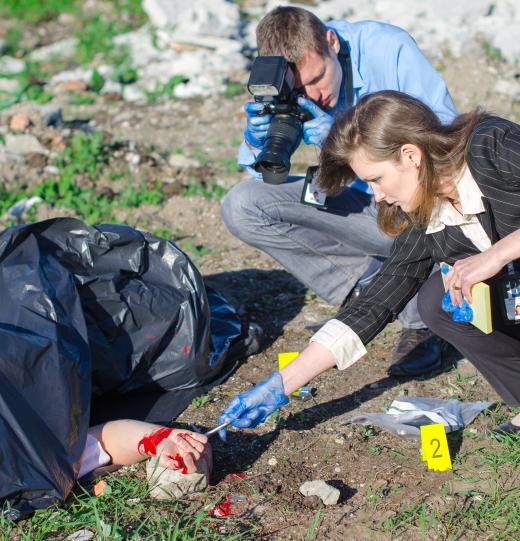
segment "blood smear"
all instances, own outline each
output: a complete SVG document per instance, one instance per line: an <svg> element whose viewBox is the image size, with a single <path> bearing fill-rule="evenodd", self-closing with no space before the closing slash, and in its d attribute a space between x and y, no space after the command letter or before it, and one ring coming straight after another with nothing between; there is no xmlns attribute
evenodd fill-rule
<svg viewBox="0 0 520 541"><path fill-rule="evenodd" d="M232 515L232 503L229 499L229 497L226 497L226 500L221 502L215 506L209 511L209 515L220 518Z"/></svg>
<svg viewBox="0 0 520 541"><path fill-rule="evenodd" d="M189 346L185 345L183 348L183 353L186 354L190 352L190 350Z"/></svg>
<svg viewBox="0 0 520 541"><path fill-rule="evenodd" d="M157 452L157 446L166 438L170 435L173 429L171 428L163 427L149 435L144 437L139 441L138 446L138 451L143 454L150 454L155 456Z"/></svg>
<svg viewBox="0 0 520 541"><path fill-rule="evenodd" d="M247 474L243 472L233 472L226 475L227 476L223 479L226 481L237 479L239 478L242 479L247 477Z"/></svg>
<svg viewBox="0 0 520 541"><path fill-rule="evenodd" d="M182 470L181 473L184 474L188 474L187 467L185 464L181 455L177 453L175 456L169 455L169 457L174 463L174 469L177 470Z"/></svg>

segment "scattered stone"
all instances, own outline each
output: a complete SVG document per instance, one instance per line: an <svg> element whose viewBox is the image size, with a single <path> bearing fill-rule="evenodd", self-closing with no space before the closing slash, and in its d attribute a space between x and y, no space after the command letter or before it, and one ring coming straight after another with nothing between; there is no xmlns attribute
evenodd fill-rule
<svg viewBox="0 0 520 541"><path fill-rule="evenodd" d="M60 89L64 91L71 92L82 92L87 90L88 85L85 81L79 80L71 80L69 81L65 81L60 84Z"/></svg>
<svg viewBox="0 0 520 541"><path fill-rule="evenodd" d="M25 114L16 114L12 116L9 124L11 129L15 131L24 131L31 125L31 121L29 115Z"/></svg>
<svg viewBox="0 0 520 541"><path fill-rule="evenodd" d="M53 165L47 165L44 170L44 173L48 175L58 175L59 173L59 168Z"/></svg>
<svg viewBox="0 0 520 541"><path fill-rule="evenodd" d="M343 437L339 437L334 439L335 443L342 445L346 443L346 439Z"/></svg>
<svg viewBox="0 0 520 541"><path fill-rule="evenodd" d="M201 35L219 36L224 37L238 36L240 21L239 5L225 0L198 0L194 2L190 0L144 0L142 4L153 26L161 29L172 30L176 28L182 28L183 32Z"/></svg>
<svg viewBox="0 0 520 541"><path fill-rule="evenodd" d="M45 125L50 127L61 128L64 124L61 107L56 105L50 104L44 104L39 107L39 112Z"/></svg>
<svg viewBox="0 0 520 541"><path fill-rule="evenodd" d="M104 84L103 87L100 92L103 95L108 95L117 94L122 97L123 91L123 85L120 83L110 80L106 79Z"/></svg>
<svg viewBox="0 0 520 541"><path fill-rule="evenodd" d="M60 57L63 58L72 56L75 52L79 41L75 38L68 38L34 50L30 53L30 60L37 62L45 62L51 60L56 57Z"/></svg>
<svg viewBox="0 0 520 541"><path fill-rule="evenodd" d="M325 505L335 505L338 501L340 496L340 492L337 488L333 487L324 481L322 480L317 480L313 481L308 481L302 484L299 489L300 493L306 496L318 496Z"/></svg>
<svg viewBox="0 0 520 541"><path fill-rule="evenodd" d="M178 171L189 168L198 168L201 164L197 160L188 157L183 154L173 153L168 156L167 160L169 165L173 168L177 169Z"/></svg>
<svg viewBox="0 0 520 541"><path fill-rule="evenodd" d="M94 538L94 533L88 530L84 529L75 532L67 537L65 541L89 541Z"/></svg>
<svg viewBox="0 0 520 541"><path fill-rule="evenodd" d="M43 201L40 197L36 196L32 196L34 197L27 198L19 201L12 206L8 210L8 214L15 217L20 217L25 211L29 209L33 206Z"/></svg>
<svg viewBox="0 0 520 541"><path fill-rule="evenodd" d="M278 463L277 459L274 457L273 457L268 460L268 465L272 466L276 466Z"/></svg>
<svg viewBox="0 0 520 541"><path fill-rule="evenodd" d="M190 494L203 491L208 487L212 464L212 459L211 448L208 444L198 463L196 473L184 474L180 471L166 468L159 466L155 457L150 458L146 464L146 469L151 498L166 500L179 499Z"/></svg>
<svg viewBox="0 0 520 541"><path fill-rule="evenodd" d="M34 135L28 134L22 134L18 135L12 134L5 134L5 146L7 151L16 154L24 154L37 153L47 155L48 153L47 149L40 144L39 140Z"/></svg>
<svg viewBox="0 0 520 541"><path fill-rule="evenodd" d="M25 62L19 59L9 56L2 56L0 59L0 73L5 74L15 74L24 71L25 67Z"/></svg>
<svg viewBox="0 0 520 541"><path fill-rule="evenodd" d="M94 496L98 497L102 496L108 487L108 483L104 480L101 480L94 485L92 489L92 492Z"/></svg>
<svg viewBox="0 0 520 541"><path fill-rule="evenodd" d="M19 82L17 79L11 78L0 78L0 92L11 93L17 92L19 88Z"/></svg>
<svg viewBox="0 0 520 541"><path fill-rule="evenodd" d="M147 101L147 97L145 93L138 87L134 85L125 85L123 91L123 96L124 100L132 103L145 104Z"/></svg>
<svg viewBox="0 0 520 541"><path fill-rule="evenodd" d="M66 82L73 81L83 81L87 86L90 84L92 76L92 71L79 68L76 69L64 71L57 74L52 77L49 83L51 87L61 88L61 84Z"/></svg>

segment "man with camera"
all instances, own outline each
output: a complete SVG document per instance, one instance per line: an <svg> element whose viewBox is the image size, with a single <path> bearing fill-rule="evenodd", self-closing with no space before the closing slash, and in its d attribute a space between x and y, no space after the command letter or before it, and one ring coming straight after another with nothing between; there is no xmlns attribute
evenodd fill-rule
<svg viewBox="0 0 520 541"><path fill-rule="evenodd" d="M269 254L289 272L327 302L343 306L356 296L370 282L389 253L394 239L383 234L377 226L374 199L368 185L359 179L336 196L327 198L324 205L317 196L311 179L287 178L289 159L301 140L320 148L334 122L336 114L354 105L363 95L381 90L398 90L413 95L428 104L443 122L450 122L457 114L445 83L422 54L409 34L397 27L373 21L353 23L337 20L325 24L307 10L295 7L279 7L268 13L260 22L257 29L258 56L279 61L272 69L267 59L263 62L258 85L251 84L261 66L253 67L249 86L256 100L245 104L247 123L238 157L239 164L247 168L254 178L240 183L229 192L222 203L222 217L231 234ZM415 297L398 316L404 328L388 374L398 376L412 376L441 371L446 367L448 346L427 329L418 315ZM279 94L277 102L269 95L277 93L276 84L279 70L284 73L286 86L291 84L291 72L294 77L294 87L301 95L297 98L295 93ZM283 111L288 105L290 109L287 127Z"/></svg>

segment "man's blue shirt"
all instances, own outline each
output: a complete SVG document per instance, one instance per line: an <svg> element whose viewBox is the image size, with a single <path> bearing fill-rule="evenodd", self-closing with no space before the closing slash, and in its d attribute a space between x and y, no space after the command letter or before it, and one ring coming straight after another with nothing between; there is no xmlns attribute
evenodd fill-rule
<svg viewBox="0 0 520 541"><path fill-rule="evenodd" d="M350 47L354 93L354 106L363 95L383 90L397 90L416 97L428 105L443 123L450 123L457 115L457 111L444 81L424 56L411 36L404 30L395 26L374 21L365 21L351 23L341 20L327 22L326 27L334 30L346 43ZM247 168L253 176L260 179L262 177L250 167L255 162L255 155L243 141L238 154L238 163ZM368 184L358 179L350 187L369 193L373 193ZM342 90L336 107L329 113L334 113L346 107L344 94Z"/></svg>

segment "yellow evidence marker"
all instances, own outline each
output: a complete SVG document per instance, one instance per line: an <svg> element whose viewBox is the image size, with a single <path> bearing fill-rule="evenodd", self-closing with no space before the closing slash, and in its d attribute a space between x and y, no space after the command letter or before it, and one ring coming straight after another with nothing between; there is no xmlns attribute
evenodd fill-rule
<svg viewBox="0 0 520 541"><path fill-rule="evenodd" d="M298 352L283 352L278 354L278 369L280 370L292 362L300 353ZM300 393L300 389L298 389L291 394L298 396Z"/></svg>
<svg viewBox="0 0 520 541"><path fill-rule="evenodd" d="M436 424L424 425L420 426L420 432L422 452L422 460L427 462L428 469L438 471L444 471L452 469L452 464L444 425L440 423Z"/></svg>

